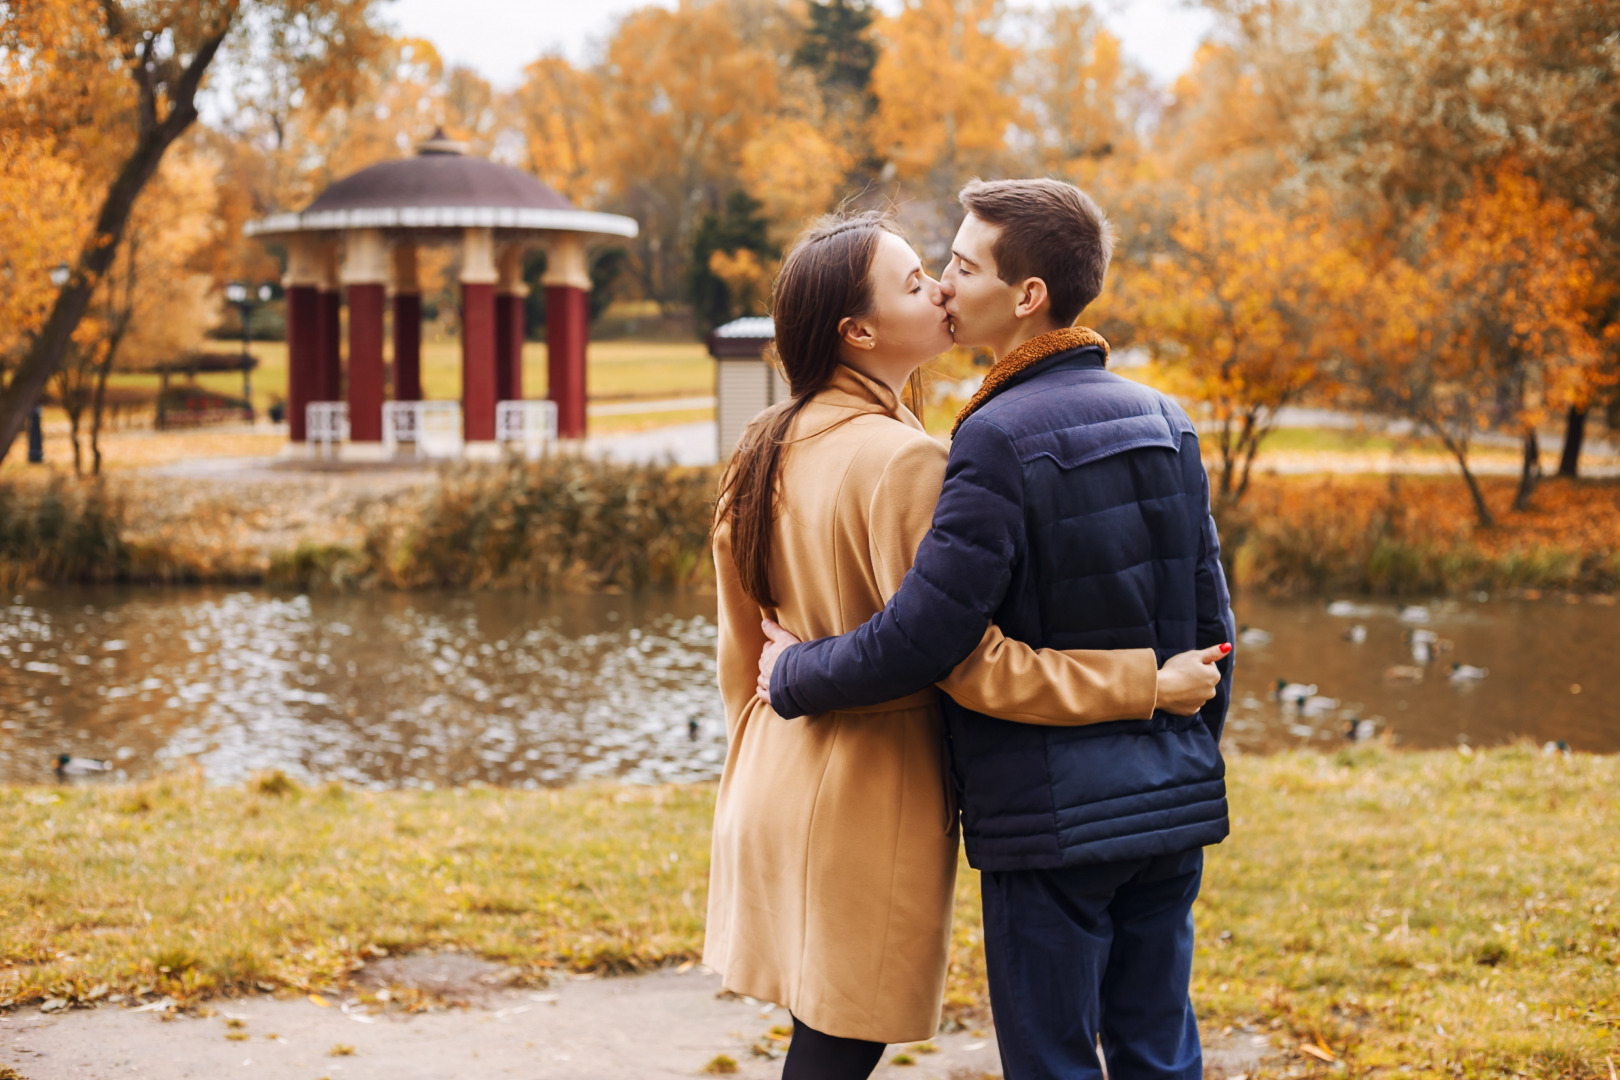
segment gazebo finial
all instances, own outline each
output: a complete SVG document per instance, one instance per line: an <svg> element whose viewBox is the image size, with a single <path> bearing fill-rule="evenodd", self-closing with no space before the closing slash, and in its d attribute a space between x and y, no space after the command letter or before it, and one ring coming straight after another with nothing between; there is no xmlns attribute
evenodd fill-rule
<svg viewBox="0 0 1620 1080"><path fill-rule="evenodd" d="M436 155L453 156L465 156L470 149L467 143L449 138L442 126L437 126L430 137L416 146L417 156L432 156Z"/></svg>

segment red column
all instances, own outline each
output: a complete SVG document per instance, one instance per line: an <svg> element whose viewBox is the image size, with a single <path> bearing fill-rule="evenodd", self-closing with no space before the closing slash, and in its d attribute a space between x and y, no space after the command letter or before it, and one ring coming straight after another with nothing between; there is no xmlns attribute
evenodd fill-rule
<svg viewBox="0 0 1620 1080"><path fill-rule="evenodd" d="M307 404L315 398L319 373L320 298L317 288L311 285L292 285L286 291L288 352L289 358L287 405L290 441L303 443L306 439Z"/></svg>
<svg viewBox="0 0 1620 1080"><path fill-rule="evenodd" d="M380 283L357 283L347 286L349 313L349 363L348 394L350 433L351 442L380 442L382 438L382 405L384 398L384 313L385 287Z"/></svg>
<svg viewBox="0 0 1620 1080"><path fill-rule="evenodd" d="M317 352L318 377L315 383L316 401L340 401L343 397L341 342L341 319L342 295L336 290L322 290L318 295L319 325L319 346Z"/></svg>
<svg viewBox="0 0 1620 1080"><path fill-rule="evenodd" d="M463 282L462 287L462 312L461 323L464 438L466 442L492 442L495 437L495 406L497 401L496 350L496 309L494 284Z"/></svg>
<svg viewBox="0 0 1620 1080"><path fill-rule="evenodd" d="M401 401L422 401L420 374L421 313L421 296L414 293L396 293L393 298L394 382L394 399Z"/></svg>
<svg viewBox="0 0 1620 1080"><path fill-rule="evenodd" d="M498 401L514 401L522 399L522 350L524 341L525 323L524 296L507 293L497 293L496 300L496 390Z"/></svg>
<svg viewBox="0 0 1620 1080"><path fill-rule="evenodd" d="M549 398L558 404L559 437L567 439L584 439L586 432L586 352L588 341L588 297L585 290L572 286L551 285L547 287L547 323Z"/></svg>

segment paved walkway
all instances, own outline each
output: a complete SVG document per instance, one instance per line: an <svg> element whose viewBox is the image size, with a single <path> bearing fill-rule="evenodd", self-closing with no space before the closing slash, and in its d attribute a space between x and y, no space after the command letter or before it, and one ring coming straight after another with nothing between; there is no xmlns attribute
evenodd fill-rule
<svg viewBox="0 0 1620 1080"><path fill-rule="evenodd" d="M370 1014L350 998L318 1005L309 999L253 998L215 1003L202 1018L114 1007L46 1014L30 1009L0 1016L0 1066L9 1066L27 1080L111 1080L115 1078L313 1080L427 1080L512 1077L530 1080L645 1080L658 1077L699 1077L720 1054L733 1059L739 1080L768 1080L780 1075L780 1040L771 1029L792 1026L783 1009L720 993L718 977L695 970L606 979L570 979L546 992L488 988L489 975L465 977L467 969L496 967L462 956L460 981L466 1006L438 1012ZM993 1032L965 1031L936 1037L923 1047L893 1046L874 1075L885 1080L977 1080L1001 1075ZM1264 1035L1233 1031L1206 1039L1206 1076L1219 1080L1252 1071L1271 1050ZM916 1064L896 1061L904 1053Z"/></svg>

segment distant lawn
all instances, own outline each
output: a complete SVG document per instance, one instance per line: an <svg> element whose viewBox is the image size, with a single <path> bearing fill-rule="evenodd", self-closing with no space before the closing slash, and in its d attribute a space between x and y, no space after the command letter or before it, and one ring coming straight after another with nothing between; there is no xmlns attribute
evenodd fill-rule
<svg viewBox="0 0 1620 1080"><path fill-rule="evenodd" d="M712 395L714 388L713 362L702 343L616 341L592 342L588 348L587 388L592 400L618 400ZM422 351L422 374L425 397L455 401L461 394L461 348L458 339L425 342ZM260 365L251 375L254 408L262 414L273 400L284 399L287 391L287 348L284 342L252 342L250 352ZM530 341L524 345L523 387L526 398L542 398L548 390L546 344ZM241 393L242 378L239 373L199 374L197 381L206 388L237 397ZM155 375L123 373L113 376L109 385L156 392L160 379ZM226 342L210 342L209 349L223 355L238 352Z"/></svg>

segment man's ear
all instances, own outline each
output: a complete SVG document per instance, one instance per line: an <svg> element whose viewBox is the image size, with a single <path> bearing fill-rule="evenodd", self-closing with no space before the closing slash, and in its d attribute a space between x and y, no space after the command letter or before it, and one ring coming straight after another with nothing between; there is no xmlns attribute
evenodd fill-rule
<svg viewBox="0 0 1620 1080"><path fill-rule="evenodd" d="M837 328L839 336L844 343L852 348L871 351L876 345L875 334L872 327L865 322L849 317L840 320Z"/></svg>
<svg viewBox="0 0 1620 1080"><path fill-rule="evenodd" d="M1027 318L1042 312L1050 312L1049 295L1044 279L1032 277L1023 281L1014 313L1017 318Z"/></svg>

